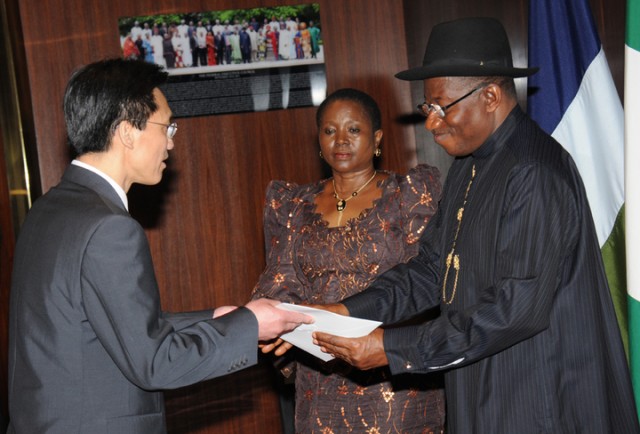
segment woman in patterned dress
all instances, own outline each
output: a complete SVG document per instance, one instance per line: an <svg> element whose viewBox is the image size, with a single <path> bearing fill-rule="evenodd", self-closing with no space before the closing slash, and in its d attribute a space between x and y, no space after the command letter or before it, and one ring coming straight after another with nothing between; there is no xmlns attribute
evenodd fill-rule
<svg viewBox="0 0 640 434"><path fill-rule="evenodd" d="M269 297L292 303L317 304L335 303L366 288L377 276L401 261L406 261L417 254L417 242L429 219L435 212L441 189L438 169L427 165L419 165L404 176L374 169L374 157L380 156L382 135L380 111L375 101L367 94L354 89L341 89L328 96L318 109L317 120L321 156L331 168L333 177L305 185L273 180L267 188L264 222L267 265L254 289L253 297ZM444 425L444 399L439 378L427 376L391 377L387 368L359 371L337 360L325 363L301 351L291 350L285 356L295 360L295 428L297 433L441 433ZM275 350L278 355L287 347Z"/></svg>

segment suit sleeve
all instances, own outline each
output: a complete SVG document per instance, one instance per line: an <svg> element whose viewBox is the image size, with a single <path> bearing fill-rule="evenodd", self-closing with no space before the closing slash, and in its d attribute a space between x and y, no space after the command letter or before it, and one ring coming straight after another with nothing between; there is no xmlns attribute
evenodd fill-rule
<svg viewBox="0 0 640 434"><path fill-rule="evenodd" d="M178 331L188 327L200 321L212 319L214 311L210 309L206 310L187 312L163 312L162 315L163 319L171 323L173 328Z"/></svg>
<svg viewBox="0 0 640 434"><path fill-rule="evenodd" d="M578 209L575 193L566 180L540 165L517 168L508 184L500 216L498 236L495 247L483 250L495 254L486 265L494 267L493 280L488 286L479 286L483 283L471 281L465 291L473 293L476 302L461 309L447 309L436 319L420 327L401 328L385 331L384 346L393 373L412 372L427 372L457 365L462 366L492 355L533 336L548 327L554 300L562 274L562 267L566 264L578 238ZM555 206L544 206L551 203Z"/></svg>
<svg viewBox="0 0 640 434"><path fill-rule="evenodd" d="M258 325L255 316L247 309L242 307L218 319L211 319L210 312L168 315L161 311L159 295L149 248L144 231L136 221L128 216L110 214L97 227L86 245L82 266L81 277L82 298L87 319L99 340L124 375L133 383L144 389L163 389L180 387L242 369L257 362Z"/></svg>

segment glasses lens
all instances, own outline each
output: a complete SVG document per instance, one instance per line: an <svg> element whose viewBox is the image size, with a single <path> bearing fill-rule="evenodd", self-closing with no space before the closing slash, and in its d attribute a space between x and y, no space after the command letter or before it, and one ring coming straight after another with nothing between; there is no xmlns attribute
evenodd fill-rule
<svg viewBox="0 0 640 434"><path fill-rule="evenodd" d="M436 104L428 104L425 102L417 106L418 110L423 116L427 117L433 112L434 112L440 117L444 117L444 111L441 106L440 106Z"/></svg>
<svg viewBox="0 0 640 434"><path fill-rule="evenodd" d="M170 139L172 139L175 135L177 131L177 124L175 123L171 123L167 128L167 137Z"/></svg>
<svg viewBox="0 0 640 434"><path fill-rule="evenodd" d="M425 102L421 104L420 104L417 106L419 111L423 116L428 117L429 115L433 110L433 106Z"/></svg>
<svg viewBox="0 0 640 434"><path fill-rule="evenodd" d="M445 113L443 109L440 105L435 104L431 104L430 106L430 110L436 113L436 115L440 117L440 118L444 118L445 114Z"/></svg>

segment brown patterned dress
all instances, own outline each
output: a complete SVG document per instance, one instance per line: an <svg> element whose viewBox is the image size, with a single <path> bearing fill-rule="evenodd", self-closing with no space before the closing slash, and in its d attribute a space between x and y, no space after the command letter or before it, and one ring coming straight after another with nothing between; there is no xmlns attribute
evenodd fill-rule
<svg viewBox="0 0 640 434"><path fill-rule="evenodd" d="M430 218L435 212L441 191L438 169L420 164L403 177L392 173L377 185L383 190L382 196L374 202L373 207L363 211L357 219L349 220L345 226L331 228L315 210L314 197L322 191L327 180L301 186L281 181L272 181L267 190L264 219L267 265L254 290L253 297L269 297L292 303L322 304L339 302L344 298L363 290L379 275L399 262L405 262L417 253L417 242ZM444 397L438 377L418 375L406 377L391 377L387 368L360 371L336 360L325 363L302 352L296 353L296 433L441 433L444 425Z"/></svg>

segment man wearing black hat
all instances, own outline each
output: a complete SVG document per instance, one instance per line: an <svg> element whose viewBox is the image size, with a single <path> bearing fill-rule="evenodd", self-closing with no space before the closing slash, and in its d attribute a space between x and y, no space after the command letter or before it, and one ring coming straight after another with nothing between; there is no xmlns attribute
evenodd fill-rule
<svg viewBox="0 0 640 434"><path fill-rule="evenodd" d="M436 142L456 158L448 174L439 210L420 240L420 255L382 275L369 289L326 309L394 324L439 305L441 316L423 325L376 330L364 338L348 339L316 332L315 341L327 351L363 370L388 364L393 374L424 373L445 370L448 433L617 433L640 433L628 368L606 280L592 218L581 178L569 154L518 108L513 78L532 75L538 68L514 68L506 32L496 19L467 18L435 25L431 33L422 66L398 73L397 77L404 80L424 80L425 102L417 106L426 117L425 127L433 133Z"/></svg>

